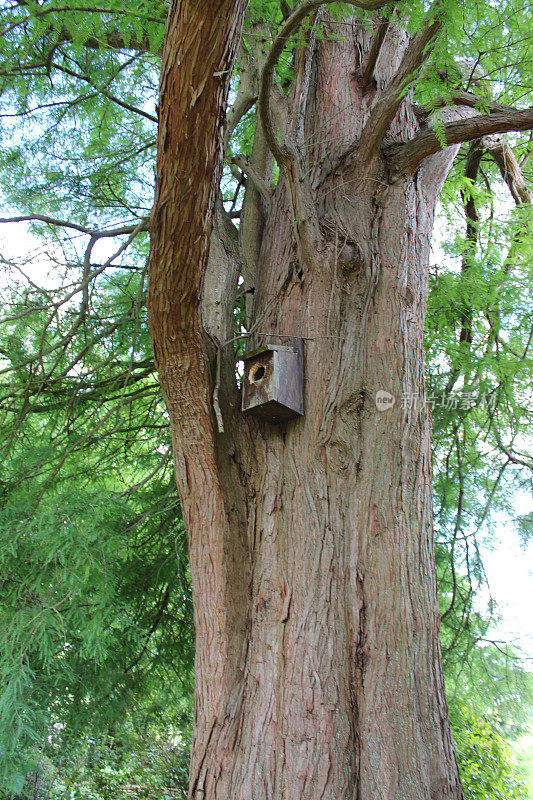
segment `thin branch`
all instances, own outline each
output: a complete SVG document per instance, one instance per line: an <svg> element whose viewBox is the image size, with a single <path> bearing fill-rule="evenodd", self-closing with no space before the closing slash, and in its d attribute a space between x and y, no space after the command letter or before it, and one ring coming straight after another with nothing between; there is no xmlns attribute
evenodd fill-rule
<svg viewBox="0 0 533 800"><path fill-rule="evenodd" d="M533 108L522 110L513 110L505 112L495 112L445 124L439 130L438 136L433 130L427 130L419 134L406 143L392 146L387 148L386 155L392 180L397 179L405 174L412 174L425 159L447 147L458 144L492 134L513 131L525 131L533 129Z"/></svg>
<svg viewBox="0 0 533 800"><path fill-rule="evenodd" d="M483 146L492 157L498 166L499 170L513 197L517 206L533 204L533 192L527 184L515 155L512 149L505 140L504 136L492 136L483 138ZM522 355L517 354L499 337L500 325L500 319L499 298L505 286L505 281L511 274L514 264L514 255L517 245L523 234L523 225L519 224L514 233L510 248L503 264L502 281L497 288L492 304L486 310L486 317L490 327L490 333L487 348L487 353L491 348L493 343L504 348L521 361L525 358L529 345L529 341Z"/></svg>
<svg viewBox="0 0 533 800"><path fill-rule="evenodd" d="M16 20L2 29L1 34L5 36L8 32L36 18L66 12L80 11L87 14L94 13L105 13L113 16L122 15L132 16L147 22L165 24L165 19L143 15L128 9L87 7L49 6L44 8L34 9L25 17ZM90 35L82 42L85 47L98 50L105 46L115 50L132 50L161 56L161 51L152 51L149 38L145 33L140 38L135 34L128 38L127 44L123 35L116 30L107 31L103 29L101 35ZM80 37L75 37L67 26L63 26L59 33L54 36L54 47L62 43L71 43ZM54 31L51 25L43 34L43 38ZM19 6L25 7L30 4L24 2L18 2Z"/></svg>
<svg viewBox="0 0 533 800"><path fill-rule="evenodd" d="M520 162L520 166L523 171L525 169L533 153L533 148L530 147L533 141L533 130L530 134L528 144L529 146L524 156Z"/></svg>
<svg viewBox="0 0 533 800"><path fill-rule="evenodd" d="M448 607L441 616L441 623L443 623L447 617L454 609L457 593L457 583L455 565L455 547L462 518L464 493L464 475L462 465L461 449L459 440L457 436L457 432L455 429L454 438L457 449L459 486L457 511L450 552L450 563L452 579L452 596Z"/></svg>
<svg viewBox="0 0 533 800"><path fill-rule="evenodd" d="M57 70L77 79L85 82L99 94L100 94L124 109L140 115L153 122L157 123L158 121L157 117L149 113L118 98L102 87L97 86L88 76L81 74L55 63L54 66ZM114 76L108 83L109 84L113 80Z"/></svg>
<svg viewBox="0 0 533 800"><path fill-rule="evenodd" d="M415 111L419 117L428 118L435 110L453 105L470 107L479 110L484 110L488 112L514 112L516 109L511 106L504 105L479 96L471 92L461 90L457 90L450 93L450 95L437 98L424 106L416 106Z"/></svg>
<svg viewBox="0 0 533 800"><path fill-rule="evenodd" d="M241 120L257 101L257 97L256 78L254 81L254 69L250 57L246 54L241 41L241 48L239 56L240 68L240 76L236 99L226 115L224 139L224 151L228 147L231 137L235 129Z"/></svg>
<svg viewBox="0 0 533 800"><path fill-rule="evenodd" d="M50 6L40 7L38 10L32 9L28 16L25 20L41 17L50 14L55 14L65 12L76 12L106 14L114 16L120 15L135 16L137 19L164 24L161 18L142 14L126 8L122 9L118 8L90 6L91 5L81 6L59 5L57 6ZM18 6L27 8L30 4L21 0L17 0Z"/></svg>
<svg viewBox="0 0 533 800"><path fill-rule="evenodd" d="M148 230L148 218L145 218L140 224L123 226L119 228L98 231L78 224L44 215L38 214L31 214L4 218L0 218L0 223L10 223L34 221L39 221L54 226L72 229L96 238L111 238L117 236Z"/></svg>
<svg viewBox="0 0 533 800"><path fill-rule="evenodd" d="M117 31L102 31L101 35L93 35L88 37L83 43L85 47L91 50L99 50L106 46L111 50L116 50L133 51L141 53L147 53L156 56L161 57L162 52L161 47L157 50L152 49L148 36L144 35L139 38L135 35L130 36L127 43L124 37ZM67 28L63 28L60 34L58 44L65 43L69 44L74 42L75 38Z"/></svg>
<svg viewBox="0 0 533 800"><path fill-rule="evenodd" d="M507 447L503 443L496 424L494 420L494 413L491 416L491 428L499 448L507 457L510 462L516 465L524 466L533 472L533 460L528 461L524 460L528 454L519 453L519 457L515 455L515 451L512 451ZM512 444L508 446L512 448Z"/></svg>
<svg viewBox="0 0 533 800"><path fill-rule="evenodd" d="M44 376L29 383L24 387L25 397L30 398L37 394L48 396L64 403L65 399L75 397L77 404L88 403L99 397L104 402L116 398L107 392L115 392L126 388L129 382L136 383L155 374L155 364L150 358L128 364L128 368L114 374L110 377L98 379L91 383L87 377L79 378L65 372L55 377ZM0 398L1 403L5 404L7 400L16 398L19 393L11 382L6 388L11 389L10 393L4 392ZM122 363L117 360L107 360L104 365L112 367L123 367ZM116 330L116 325L105 331L106 337ZM120 318L122 322L128 318Z"/></svg>
<svg viewBox="0 0 533 800"><path fill-rule="evenodd" d="M466 218L466 232L461 269L461 279L463 283L468 271L472 266L476 251L478 240L478 231L479 216L473 192L461 190L461 194ZM468 179L475 185L483 153L483 148L479 140L475 140L469 150L465 164L464 177ZM461 328L459 338L459 347L460 351L470 347L472 340L472 307L463 301L460 316ZM456 367L452 371L444 391L447 393L451 392L462 370Z"/></svg>
<svg viewBox="0 0 533 800"><path fill-rule="evenodd" d="M106 270L129 246L141 230L146 230L146 220L142 220L136 227L132 229L128 239L99 267L90 274L85 276L82 283L77 286L67 297L62 299L61 304L66 303L69 299L84 290L84 286ZM62 337L60 341L56 343L47 350L39 353L37 357L36 356L28 357L17 364L18 367L25 366L36 360L36 358L42 359L61 349L61 353L56 360L55 364L48 376L51 376L53 370L59 361L61 355L65 353L73 337L78 326L76 321L70 331ZM10 371L11 367L0 369L0 375ZM58 307L60 304L56 304L56 311Z"/></svg>
<svg viewBox="0 0 533 800"><path fill-rule="evenodd" d="M264 199L268 202L272 193L267 183L254 168L245 156L241 155L236 155L231 161L238 166L255 187Z"/></svg>
<svg viewBox="0 0 533 800"><path fill-rule="evenodd" d="M289 5L286 1L287 0L281 0L280 5L281 10L283 19L284 21L287 20L291 13L291 9Z"/></svg>
<svg viewBox="0 0 533 800"><path fill-rule="evenodd" d="M164 596L153 623L146 635L146 639L144 644L139 653L130 664L130 665L125 668L125 672L131 672L140 661L147 649L151 638L159 626L166 610L171 596L171 586L167 585ZM161 467L157 467L157 471ZM135 787L136 790L139 787ZM166 459L169 454L167 454Z"/></svg>
<svg viewBox="0 0 533 800"><path fill-rule="evenodd" d="M255 104L257 100L257 95L250 93L236 101L228 113L226 120L225 145L227 146L235 129L241 120Z"/></svg>

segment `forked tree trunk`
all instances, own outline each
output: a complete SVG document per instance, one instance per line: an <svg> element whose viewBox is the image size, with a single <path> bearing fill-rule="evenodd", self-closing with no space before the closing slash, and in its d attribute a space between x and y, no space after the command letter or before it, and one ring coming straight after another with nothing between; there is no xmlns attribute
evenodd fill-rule
<svg viewBox="0 0 533 800"><path fill-rule="evenodd" d="M371 108L398 68L409 41L403 32L389 28L374 73L374 86L364 94L360 81L373 37L357 22L327 27L323 41L308 50L287 124L303 157L305 189L297 202L289 200L290 166L286 168L269 203L263 205L263 226L255 282L253 344L290 343L290 337L304 338L305 417L277 426L241 414L231 346L221 347L220 403L226 432L217 434L211 400L214 366L208 369L209 356L231 336L231 316L240 258L236 237L216 226L205 280L203 317L209 343L207 353L200 332L198 301L186 312L187 293L180 281L194 251L182 245L183 215L175 196L156 205L152 236L150 314L157 361L173 430L177 480L189 535L197 638L196 707L190 797L199 800L454 800L462 797L451 739L442 674L432 532L430 418L424 399L423 330L427 296L429 246L436 200L456 152L451 148L427 159L417 173L392 182L379 155L370 148L367 161L342 156L360 137ZM419 128L408 96L388 131L391 141L410 140ZM379 403L380 391L393 396L395 405L384 409ZM194 295L202 284L192 265ZM166 168L160 145L159 175Z"/></svg>

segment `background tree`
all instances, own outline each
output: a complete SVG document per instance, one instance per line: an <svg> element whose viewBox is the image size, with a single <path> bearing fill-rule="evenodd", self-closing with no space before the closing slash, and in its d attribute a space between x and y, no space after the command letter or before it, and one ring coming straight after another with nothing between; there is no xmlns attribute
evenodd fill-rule
<svg viewBox="0 0 533 800"><path fill-rule="evenodd" d="M223 14L229 28L212 21L222 63L215 69L205 59L210 17L187 19L185 3L169 24L191 25L194 35L182 37L170 29L163 75L177 51L172 49L173 36L189 44L187 70L170 74L161 97L161 114L189 105L183 119L195 134L188 141L193 149L180 148L177 156L172 121L159 129L167 135L160 152L168 155L171 169L158 189L162 214L154 216L155 244L169 242L169 222L188 235L175 234L179 246L191 246L195 255L189 261L165 255L164 266L180 272L167 274L161 297L165 307L152 295L155 330L163 349L155 350L173 417L176 449L191 448L188 479L193 486L199 455L211 471L213 527L208 545L212 555L222 535L228 538L219 552L228 558L229 580L223 570L212 577L237 592L227 628L224 622L218 634L233 659L239 688L239 643L248 638L241 625L254 623L246 662L246 705L234 720L243 721L239 747L253 747L254 739L245 733L262 706L252 706L257 669L267 703L269 682L274 682L272 696L288 703L291 669L302 668L312 702L308 724L320 732L315 740L298 738L326 754L333 741L323 728L327 747L319 743L322 722L332 710L335 698L318 703L317 692L328 694L337 685L356 689L354 698L340 692L335 702L344 710L336 716L349 758L342 764L333 752L326 771L326 762L309 758L328 780L349 786L360 768L350 759L359 757L364 787L365 738L356 735L369 705L366 694L383 665L385 630L376 631L376 603L397 600L378 587L391 584L401 563L409 569L409 541L419 513L429 519L427 452L420 475L426 500L423 511L413 510L413 521L398 530L385 500L373 495L392 480L379 472L395 463L373 463L371 455L377 431L386 442L392 430L401 430L402 411L412 420L414 441L427 426L424 408L397 408L385 416L373 406L373 387L390 389L399 396L419 393L422 308L413 299L396 335L412 354L414 372L410 386L396 369L398 386L380 382L389 379L393 353L377 354L384 329L375 312L365 321L363 312L381 299L398 311L398 275L390 275L376 257L384 246L390 270L398 252L410 253L403 266L418 269L423 253L415 252L421 241L414 229L404 251L387 238L392 229L400 237L406 184L420 214L429 197L419 198L421 175L430 181L439 177L424 167L414 183L391 182L376 155L374 166L362 176L358 169L366 160L352 148L374 102L369 135L383 97L390 103L389 116L398 101L395 84L389 82L409 37L400 31L404 21L413 31L421 19L417 9L397 9L381 18L376 36L374 18L345 8L340 15L315 18L316 27L278 40L281 59L272 75L275 85L271 100L277 124L292 153L282 152L271 135L282 176L271 197L279 173L267 147L268 137L254 120L261 70L274 68L276 50L270 46L289 10L275 3L252 5L242 38L232 110L227 115L228 166L221 190L236 195L225 207L235 221L239 214L238 240L219 202L204 288L204 327L207 328L207 353L202 354L197 295L217 155L218 102L223 98L226 63L236 42L230 16ZM18 507L17 487L27 492L29 474L43 474L33 500L55 510L57 485L94 487L98 470L99 503L82 496L75 509L83 524L92 501L91 528L109 537L109 555L118 552L112 529L120 528L132 512L159 537L173 516L152 518L149 496L142 493L154 480L168 490L167 461L158 438L167 425L158 406L143 310L143 237L149 207L155 111L145 99L153 95L157 53L162 41L160 9L132 14L118 5L106 11L85 7L82 21L75 10L44 6L15 6L4 31L4 94L7 114L16 114L15 145L4 149L5 192L25 216L32 216L36 234L51 229L57 242L49 246L47 258L65 271L65 282L57 291L17 286L19 307L6 319L6 369L9 376L5 413L12 435L5 464L16 477L8 482L7 508ZM465 243L456 242L464 267L461 276L441 268L429 299L433 303L428 333L431 391L444 393L459 387L460 397L486 392L498 403L435 410L438 497L442 500L438 518L442 542L451 540L451 551L440 549L445 642L449 657L485 633L471 614L473 588L482 568L475 552L475 534L491 507L505 495L507 477L523 481L528 457L520 452L520 434L529 413L527 395L530 307L525 289L524 214L502 228L492 219L490 247L473 236L471 201ZM519 83L525 36L513 8L486 12L484 26L464 11L464 29L469 43L461 40L462 53L473 56L472 69L482 42L487 49L507 18L517 34L507 42L507 59L515 64L505 75L500 51L481 53L475 80L458 71L452 51L463 34L454 27L449 8L433 32L445 22L446 37L418 57L427 61L416 88L418 104L408 92L390 132L389 143L408 137L443 103L477 103L470 93L474 87L481 94L480 117L470 128L436 128L439 136L479 135L517 122L526 126L527 114L518 116L500 107L513 101L521 106ZM307 419L284 431L242 420L234 383L233 310L255 341L268 343L271 334L306 334ZM387 576L372 588L372 571L361 552L346 598L343 586L351 557L342 542L353 541L353 530L371 530L346 507L346 496L363 507L377 508L374 522L380 535L372 539L372 559L383 546ZM250 755L261 765L260 781L321 783L316 774L296 775L297 757L284 761L276 737L268 739L280 707L265 705L266 730ZM31 607L23 609L32 620L31 603L46 609L46 630L54 632L48 662L57 665L61 627L45 573L28 576L36 561L32 551L22 562L28 564L26 583L42 589L34 599L30 589L17 592ZM449 196L461 188L465 204L474 196L474 214L490 192L479 194L473 182L481 176L490 187L491 141L482 141L481 167L474 171L469 157L462 177L463 155L459 151L447 190ZM201 637L199 686L224 702L231 685L217 685L215 666L202 673L203 659L220 658L223 651L210 653L211 640ZM40 678L42 665L22 619L19 628L22 647L8 649L8 661L20 651L23 665ZM16 518L28 542L38 543L31 528L36 523L32 503L22 506L19 517L6 517L5 540L11 540ZM328 683L323 672L323 659L315 663L328 632L322 629L327 618L336 634L333 678ZM186 518L208 512L206 474L201 475L201 503L182 487ZM225 433L214 433L211 388L216 384L217 351L221 377L218 394ZM202 539L193 537L193 579L202 584ZM77 520L71 505L48 518L49 528L62 537L60 520ZM211 757L220 762L213 747L219 733L215 724L199 781L210 775ZM63 638L78 656L80 610ZM316 654L298 656L280 645L316 641ZM388 170L412 158L409 149L388 151ZM514 193L522 186L520 162L525 154L526 144L517 141ZM381 724L407 724L409 714L388 709ZM359 627L334 610L352 608L369 629ZM194 382L176 374L186 349ZM450 149L435 157L442 168L442 179L456 152ZM203 758L202 717L198 718L195 760ZM411 697L399 667L397 693L409 705ZM125 603L121 637L132 629L131 605ZM83 547L69 552L68 564L82 563L88 559ZM303 170L301 177L313 179L302 195L292 171ZM500 69L492 98L486 96L492 70ZM152 417L144 415L139 400L153 397ZM143 651L142 633L132 660L140 653L157 657L157 649ZM284 181L292 185L293 201L303 213L290 208ZM429 239L428 221L413 215L423 228L426 251ZM147 634L157 622L159 605L146 621ZM249 601L246 570L253 568L252 603ZM27 709L36 684L34 676L26 685ZM331 369L330 394L324 399L324 376ZM121 511L116 496L126 491L128 508ZM117 510L116 523L107 518L110 498ZM55 200L45 198L44 186L56 185ZM368 248L367 222L379 238ZM409 291L423 292L424 271ZM40 456L32 451L41 433L45 447ZM429 633L426 615L421 614L421 640ZM192 190L188 183L191 163L198 163ZM516 342L500 332L516 324ZM218 668L231 681L231 671L223 657ZM290 743L297 738L281 726L279 736ZM38 120L25 125L24 149L21 148L21 119ZM236 765L235 781L253 779ZM419 140L424 147L439 147L439 138ZM77 411L78 399L86 395L86 416ZM500 255L507 241L514 249L507 261ZM136 546L131 536L124 537L125 553ZM231 569L244 570L239 582L231 580ZM419 488L404 489L419 504ZM336 569L321 569L328 553ZM292 571L297 554L302 584ZM85 471L73 481L76 459ZM420 587L423 603L432 604L426 588ZM271 483L282 472L286 487ZM94 645L95 654L105 668L106 658ZM73 227L65 240L63 218ZM371 371L381 361L382 379ZM368 193L369 184L379 187L378 196ZM119 240L113 251L101 242ZM429 528L426 528L426 547L430 564ZM468 581L456 576L466 565ZM379 650L371 648L374 634L380 641ZM313 328L304 325L306 307ZM294 700L294 724L301 724ZM20 448L21 430L29 447ZM487 447L494 466L487 470ZM203 89L189 97L189 86ZM35 707L46 708L43 694ZM210 145L204 150L198 130ZM249 522L255 549L251 556ZM128 574L136 582L138 566ZM353 709L361 711L356 726ZM293 491L299 502L288 502Z"/></svg>

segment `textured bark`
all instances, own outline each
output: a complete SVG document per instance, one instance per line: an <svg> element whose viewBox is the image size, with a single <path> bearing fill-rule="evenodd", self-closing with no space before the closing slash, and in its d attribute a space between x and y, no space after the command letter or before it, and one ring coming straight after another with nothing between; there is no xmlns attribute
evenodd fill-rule
<svg viewBox="0 0 533 800"><path fill-rule="evenodd" d="M174 0L170 8L161 72L156 196L150 225L151 243L148 305L151 334L163 394L169 414L176 465L175 474L188 534L197 641L196 668L198 673L194 748L191 765L191 783L194 796L211 791L204 766L209 747L216 749L218 738L230 713L231 693L239 674L243 638L240 620L246 609L246 561L242 558L239 525L229 521L223 470L218 466L211 400L211 388L202 328L200 301L207 257L211 215L220 164L224 107L235 50L238 43L245 0L221 0L202 5L192 0ZM213 781L213 765L209 762L209 780Z"/></svg>
<svg viewBox="0 0 533 800"><path fill-rule="evenodd" d="M201 800L459 800L462 796L448 722L441 665L432 530L430 418L424 399L423 333L428 287L428 259L435 204L458 147L433 148L419 168L391 170L391 145L430 140L408 92L400 102L396 89L421 65L441 24L430 20L422 33L412 38L392 24L378 27L379 45L372 46L372 32L355 19L329 27L320 43L310 36L284 116L283 141L278 145L264 95L261 105L272 150L280 157L281 178L269 202L261 200L251 179L238 237L219 207L206 271L207 245L222 137L220 114L243 8L238 0L199 5L189 0L173 4L163 60L157 194L151 225L150 322L161 383L172 426L177 481L189 538L197 640L195 724L189 797ZM305 338L305 417L279 426L241 415L229 337L239 274L255 280L252 345ZM272 165L259 138L253 159L261 179L269 183ZM212 403L214 387L225 432L216 432ZM387 410L379 406L380 391L396 400ZM384 133L389 155L378 153Z"/></svg>
<svg viewBox="0 0 533 800"><path fill-rule="evenodd" d="M297 260L288 193L280 182L265 223L256 294L255 320L263 333L305 337L306 418L279 428L260 422L250 422L258 466L250 481L254 488L249 537L253 577L248 643L239 729L232 768L216 797L368 799L461 798L449 731L440 663L431 520L430 423L427 408L403 409L399 398L424 393L422 336L427 290L427 262L434 203L454 154L438 155L413 180L387 185L379 165L359 181L357 171L327 173L327 165L358 139L369 110L352 75L356 52L368 45L366 34L349 26L342 34L352 39L352 48L331 41L321 47L315 66L315 89L307 104L307 139L317 143L309 152L313 199L319 215L322 234L314 274L301 269ZM377 78L385 84L407 41L398 31L392 33ZM386 412L376 408L375 395L383 389L396 397L395 407ZM416 133L416 118L405 109L401 124L404 137ZM272 341L258 335L256 344Z"/></svg>

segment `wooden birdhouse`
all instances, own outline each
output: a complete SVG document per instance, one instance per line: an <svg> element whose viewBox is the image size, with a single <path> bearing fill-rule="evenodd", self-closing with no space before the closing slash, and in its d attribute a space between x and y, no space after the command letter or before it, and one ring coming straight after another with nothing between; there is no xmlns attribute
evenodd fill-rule
<svg viewBox="0 0 533 800"><path fill-rule="evenodd" d="M255 415L273 423L283 422L303 414L303 365L301 340L299 338L293 346L273 345L256 350L245 358L242 395L242 410Z"/></svg>

